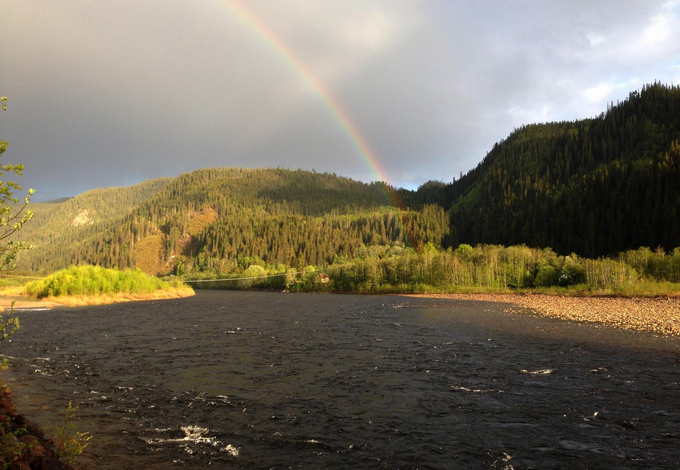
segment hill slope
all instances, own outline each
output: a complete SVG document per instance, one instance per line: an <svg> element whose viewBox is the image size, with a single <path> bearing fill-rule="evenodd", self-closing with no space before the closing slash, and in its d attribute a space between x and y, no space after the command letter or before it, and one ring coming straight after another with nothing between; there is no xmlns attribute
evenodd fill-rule
<svg viewBox="0 0 680 470"><path fill-rule="evenodd" d="M420 189L414 199L440 203L448 208L453 229L452 244L471 243L526 244L530 246L549 247L566 254L572 252L591 257L614 254L624 250L641 246L662 246L669 250L677 246L680 238L680 87L654 84L630 94L627 100L611 107L598 118L577 121L529 125L516 130L505 140L495 145L480 164L459 180L449 185L427 185Z"/></svg>
<svg viewBox="0 0 680 470"><path fill-rule="evenodd" d="M321 265L339 258L352 258L367 247L376 245L420 248L429 242L439 246L449 233L448 221L442 208L426 205L420 210L399 210L389 195L395 192L381 184L367 184L328 174L278 169L260 169L218 168L197 171L157 183L143 183L154 191L144 191L141 186L127 188L128 192L145 196L135 199L128 212L112 211L105 220L90 224L89 214L104 215L96 204L86 206L81 199L86 196L106 205L110 192L91 192L49 207L36 207L38 223L33 229L22 233L22 238L38 246L37 250L22 255L20 268L52 271L71 264L86 263L122 268L136 266L151 274L169 274L174 272L199 271L226 273L243 270L254 262L302 268L310 264ZM60 236L49 237L39 229L48 227L47 233L58 232Z"/></svg>
<svg viewBox="0 0 680 470"><path fill-rule="evenodd" d="M72 198L30 204L30 210L34 212L34 218L13 237L26 241L34 246L33 250L20 252L18 261L20 269L43 270L46 266L46 261L55 257L63 251L72 249L86 239L110 231L140 204L154 195L169 182L170 178L160 178L129 187L119 187L91 190Z"/></svg>

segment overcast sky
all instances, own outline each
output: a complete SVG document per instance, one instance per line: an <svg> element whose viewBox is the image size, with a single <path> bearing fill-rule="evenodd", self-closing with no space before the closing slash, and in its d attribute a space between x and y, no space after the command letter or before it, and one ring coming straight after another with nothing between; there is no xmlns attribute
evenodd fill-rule
<svg viewBox="0 0 680 470"><path fill-rule="evenodd" d="M213 166L281 167L333 172L370 182L375 175L322 97L301 72L226 0L0 0L0 95L9 97L8 110L0 115L0 138L10 143L4 161L25 163L24 186L37 188L36 201L74 195L95 187L118 186ZM522 124L593 117L647 82L680 83L680 0L476 1L325 0L241 1L240 5L251 13L343 110L371 147L392 184L413 188L431 179L448 180L476 166L492 146Z"/></svg>

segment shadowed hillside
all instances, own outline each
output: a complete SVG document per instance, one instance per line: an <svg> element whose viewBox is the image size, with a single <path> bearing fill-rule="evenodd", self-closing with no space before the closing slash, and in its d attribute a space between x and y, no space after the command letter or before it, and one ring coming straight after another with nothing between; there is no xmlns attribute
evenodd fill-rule
<svg viewBox="0 0 680 470"><path fill-rule="evenodd" d="M478 166L453 184L430 183L411 196L413 201L438 203L448 208L453 229L452 244L469 243L525 244L540 247L551 247L562 254L572 252L591 257L613 254L640 246L663 247L669 251L680 243L680 87L653 84L631 94L624 102L612 106L599 117L577 121L528 125L516 130L492 149Z"/></svg>

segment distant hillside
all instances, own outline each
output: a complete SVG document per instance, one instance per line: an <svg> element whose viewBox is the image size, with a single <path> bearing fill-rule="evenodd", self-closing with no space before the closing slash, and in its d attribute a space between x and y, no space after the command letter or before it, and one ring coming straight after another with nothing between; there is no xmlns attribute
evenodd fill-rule
<svg viewBox="0 0 680 470"><path fill-rule="evenodd" d="M170 178L160 178L129 187L119 187L91 190L75 197L30 204L29 208L35 215L14 237L28 242L34 246L33 250L21 252L19 256L19 268L41 270L45 268L45 263L59 254L72 249L84 240L111 230L139 204L149 199L169 182Z"/></svg>
<svg viewBox="0 0 680 470"><path fill-rule="evenodd" d="M378 183L368 184L333 175L298 170L219 168L196 171L170 179L152 181L128 188L121 188L121 200L110 190L92 191L62 203L35 205L37 223L21 233L21 238L36 245L37 249L23 254L19 265L23 269L52 271L71 264L88 263L122 268L136 266L151 274L166 274L189 271L202 271L226 273L241 270L257 258L270 265L282 265L302 268L310 264L319 265L343 258L351 259L368 246L377 245L419 248L429 242L439 246L450 232L445 213L441 207L425 206L420 210L401 210L395 207L392 189Z"/></svg>
<svg viewBox="0 0 680 470"><path fill-rule="evenodd" d="M448 208L453 232L450 244L466 243L523 244L539 247L549 247L566 254L571 252L590 257L613 254L638 246L665 247L668 251L680 243L680 87L653 84L631 94L624 102L612 106L599 117L579 121L528 125L518 129L492 149L478 166L453 184L446 185L433 183L424 186L411 198L416 201L440 204Z"/></svg>

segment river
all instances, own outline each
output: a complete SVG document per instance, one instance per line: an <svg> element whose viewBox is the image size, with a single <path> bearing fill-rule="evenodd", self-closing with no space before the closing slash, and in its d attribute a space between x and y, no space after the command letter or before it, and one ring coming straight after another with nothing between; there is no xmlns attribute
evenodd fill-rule
<svg viewBox="0 0 680 470"><path fill-rule="evenodd" d="M321 468L354 469L465 469L472 468L521 469L540 468L639 469L680 467L680 338L661 337L527 315L505 313L507 305L472 301L373 296L204 291L192 298L19 313L22 327L0 351L11 357L11 368L1 377L14 391L16 408L48 429L71 400L79 407L77 427L95 436L87 452L94 466L101 469L234 468L256 469Z"/></svg>

